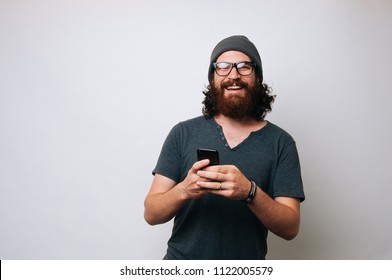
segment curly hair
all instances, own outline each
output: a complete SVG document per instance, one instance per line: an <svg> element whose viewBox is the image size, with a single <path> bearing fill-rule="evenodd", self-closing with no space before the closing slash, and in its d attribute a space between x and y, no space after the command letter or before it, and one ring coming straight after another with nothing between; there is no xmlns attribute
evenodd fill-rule
<svg viewBox="0 0 392 280"><path fill-rule="evenodd" d="M255 106L255 109L252 114L252 117L259 120L263 120L267 114L272 111L272 104L275 100L276 96L271 94L273 89L266 84L261 82L258 78L256 90L260 95L257 102L257 106ZM210 84L206 86L206 89L202 91L205 97L202 103L204 105L202 111L203 115L208 118L208 117L212 117L219 113L216 104L216 92L210 82Z"/></svg>

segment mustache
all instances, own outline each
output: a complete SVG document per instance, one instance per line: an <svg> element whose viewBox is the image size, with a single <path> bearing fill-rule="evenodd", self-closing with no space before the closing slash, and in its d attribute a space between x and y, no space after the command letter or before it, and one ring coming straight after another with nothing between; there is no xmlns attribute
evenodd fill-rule
<svg viewBox="0 0 392 280"><path fill-rule="evenodd" d="M243 88L248 89L249 86L248 83L245 82L239 79L240 80L232 80L222 81L221 86L221 88L225 88L230 86L234 86L235 85Z"/></svg>

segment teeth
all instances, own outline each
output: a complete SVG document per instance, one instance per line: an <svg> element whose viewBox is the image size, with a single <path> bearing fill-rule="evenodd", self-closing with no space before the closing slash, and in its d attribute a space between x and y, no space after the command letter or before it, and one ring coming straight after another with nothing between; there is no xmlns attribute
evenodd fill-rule
<svg viewBox="0 0 392 280"><path fill-rule="evenodd" d="M227 88L227 89L232 90L237 90L242 88L238 86L230 86L228 87Z"/></svg>

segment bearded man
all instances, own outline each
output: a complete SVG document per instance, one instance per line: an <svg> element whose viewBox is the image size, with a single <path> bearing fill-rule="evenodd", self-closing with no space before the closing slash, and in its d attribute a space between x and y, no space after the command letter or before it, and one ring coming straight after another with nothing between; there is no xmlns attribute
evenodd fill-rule
<svg viewBox="0 0 392 280"><path fill-rule="evenodd" d="M164 259L265 259L267 252L267 236L269 231L289 241L298 235L300 224L300 203L305 199L302 182L299 158L295 142L287 132L265 119L274 101L270 88L264 83L261 58L254 44L246 36L231 36L220 41L212 52L208 74L209 84L204 92L203 115L177 124L171 131L164 142L157 164L153 171L154 178L144 203L145 207L144 218L151 225L165 223L174 218L173 230ZM210 159L197 160L197 148L215 149L219 152L220 161L219 165L210 165Z"/></svg>

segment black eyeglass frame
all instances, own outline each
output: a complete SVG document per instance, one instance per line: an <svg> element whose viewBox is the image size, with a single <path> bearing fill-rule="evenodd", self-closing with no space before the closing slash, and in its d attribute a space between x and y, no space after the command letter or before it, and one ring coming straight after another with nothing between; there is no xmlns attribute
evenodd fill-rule
<svg viewBox="0 0 392 280"><path fill-rule="evenodd" d="M222 62L217 62L213 63L213 66L215 70L215 73L219 76L223 76L221 77L227 76L230 74L233 68L234 67L235 67L238 73L242 76L247 76L251 75L256 67L256 63L254 62L248 61L244 61L236 63L221 61ZM230 69L228 73L224 75L219 74L217 71L217 67L219 63L225 63L230 65ZM251 71L249 74L245 74L245 75L240 73L239 69L241 69L244 66L242 66L239 68L237 66L242 64L247 65L251 65L252 67Z"/></svg>

